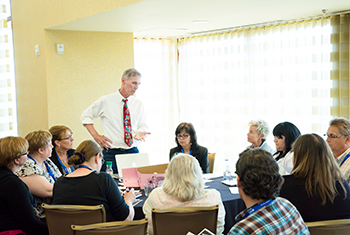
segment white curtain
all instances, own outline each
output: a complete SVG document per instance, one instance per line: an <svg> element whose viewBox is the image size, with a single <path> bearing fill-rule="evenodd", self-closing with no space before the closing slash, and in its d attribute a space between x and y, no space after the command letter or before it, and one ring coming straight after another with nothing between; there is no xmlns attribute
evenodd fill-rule
<svg viewBox="0 0 350 235"><path fill-rule="evenodd" d="M151 135L146 138L146 142L141 144L139 147L140 152L148 152L152 164L169 162L169 152L170 148L175 146L175 129L179 121L178 103L177 96L177 57L176 40L172 39L134 39L135 68L142 73L141 84L135 95L142 100L145 106L147 113L147 117L149 128Z"/></svg>
<svg viewBox="0 0 350 235"><path fill-rule="evenodd" d="M265 27L212 35L183 39L178 42L179 60L180 119L193 122L198 132L199 143L209 148L209 152L217 152L217 160L227 158L235 162L239 153L245 149L249 144L246 140L246 134L248 130L248 122L253 119L265 119L269 124L271 129L280 122L289 121L295 124L302 133L316 132L325 134L330 116L330 82L329 78L330 64L330 30L329 19L315 20L278 26ZM271 133L268 143L274 148Z"/></svg>
<svg viewBox="0 0 350 235"><path fill-rule="evenodd" d="M222 171L224 158L231 160L232 172L239 153L245 149L249 144L246 140L246 134L248 130L248 122L253 119L265 119L269 124L272 132L273 127L280 122L289 121L295 124L303 134L313 132L321 134L326 132L330 118L330 36L331 32L329 18L322 19L313 20L276 26L266 27L209 35L179 39L177 45L179 54L177 71L178 75L177 83L178 103L179 108L171 117L165 116L172 119L179 114L179 122L192 122L197 132L199 144L208 148L209 152L217 152L214 171ZM154 136L159 140L159 146L170 144L164 139ZM272 133L268 139L268 143L274 148ZM152 60L140 62L139 64L154 64ZM168 100L169 94L157 98ZM135 47L135 62L137 59L138 48ZM160 88L152 89L147 92L156 92ZM168 130L173 138L174 130ZM156 68L149 68L154 72ZM163 87L166 91L170 87ZM157 128L164 129L163 125Z"/></svg>
<svg viewBox="0 0 350 235"><path fill-rule="evenodd" d="M0 0L0 8L1 6L0 15L0 138L11 135L15 137L18 133L17 128L17 117L16 94L14 66L14 59L13 46L12 33L11 22L7 22L7 18L11 16L10 1L8 0Z"/></svg>

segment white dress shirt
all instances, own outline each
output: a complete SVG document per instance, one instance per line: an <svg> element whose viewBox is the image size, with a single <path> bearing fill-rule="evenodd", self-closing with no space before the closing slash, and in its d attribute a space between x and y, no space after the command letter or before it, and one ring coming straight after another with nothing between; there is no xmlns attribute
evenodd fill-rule
<svg viewBox="0 0 350 235"><path fill-rule="evenodd" d="M340 169L342 171L345 181L346 179L349 184L350 180L350 157L340 166L340 165L346 156L350 151L350 148L349 148L337 158L336 159L337 162L340 167Z"/></svg>
<svg viewBox="0 0 350 235"><path fill-rule="evenodd" d="M87 109L82 112L81 119L83 124L93 124L96 118L100 117L101 121L101 125L103 130L103 135L110 139L112 141L111 148L120 148L127 149L135 147L139 145L140 141L133 139L133 143L131 147L127 146L124 142L123 110L124 103L123 101L124 97L123 97L118 90L117 92L100 97L99 99L90 105ZM130 113L131 120L132 132L133 138L140 131L146 131L148 127L146 123L146 115L144 107L140 100L133 96L129 96L127 102Z"/></svg>
<svg viewBox="0 0 350 235"><path fill-rule="evenodd" d="M283 158L278 160L277 163L279 167L279 171L280 175L290 175L291 171L293 168L293 152L291 151L289 151Z"/></svg>

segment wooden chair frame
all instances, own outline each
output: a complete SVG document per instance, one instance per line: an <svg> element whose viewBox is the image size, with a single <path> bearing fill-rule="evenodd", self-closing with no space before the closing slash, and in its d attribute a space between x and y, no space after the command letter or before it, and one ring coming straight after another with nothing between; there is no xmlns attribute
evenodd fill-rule
<svg viewBox="0 0 350 235"><path fill-rule="evenodd" d="M71 229L73 230L73 235L76 235L76 232L79 231L83 231L96 229L107 228L131 226L141 225L145 224L144 235L148 234L147 233L147 229L148 219L141 219L143 220L127 221L121 221L113 222L99 223L87 225L71 225Z"/></svg>
<svg viewBox="0 0 350 235"><path fill-rule="evenodd" d="M181 207L175 208L161 209L157 209L153 208L152 211L152 216L153 234L156 235L163 235L161 234L157 234L156 214L169 213L174 213L180 215L190 215L187 213L196 212L211 211L215 211L214 213L216 214L215 229L214 233L216 233L217 226L217 222L218 212L219 206L217 205L213 206L207 207ZM176 221L173 222L176 223Z"/></svg>
<svg viewBox="0 0 350 235"><path fill-rule="evenodd" d="M70 212L74 213L81 212L83 213L85 210L86 212L99 211L101 214L102 222L106 222L106 213L103 204L98 205L94 206L76 205L50 205L43 203L42 206L46 215L51 215L50 214L50 211L54 211L55 210L63 212ZM46 219L50 235L51 234L57 234L52 227L56 225L52 225L51 221L50 216L46 216L48 217Z"/></svg>

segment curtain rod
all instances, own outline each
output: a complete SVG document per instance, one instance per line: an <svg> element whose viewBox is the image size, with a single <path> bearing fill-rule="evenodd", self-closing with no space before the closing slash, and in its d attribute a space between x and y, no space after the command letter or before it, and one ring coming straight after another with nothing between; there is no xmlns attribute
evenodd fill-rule
<svg viewBox="0 0 350 235"><path fill-rule="evenodd" d="M343 14L350 13L350 10L346 10L344 11L327 14L327 9L322 9L322 12L325 12L325 14L312 17L290 20L278 20L267 22L252 24L240 26L211 30L198 32L191 33L191 35L185 35L177 38L182 38L194 36L203 35L207 34L220 33L245 29L259 27L275 25L286 23L300 22L301 21L310 20L325 17L329 17L331 16Z"/></svg>

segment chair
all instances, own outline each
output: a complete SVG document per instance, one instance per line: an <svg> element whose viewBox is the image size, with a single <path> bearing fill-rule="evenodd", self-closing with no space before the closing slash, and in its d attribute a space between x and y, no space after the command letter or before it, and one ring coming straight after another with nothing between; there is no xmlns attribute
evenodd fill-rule
<svg viewBox="0 0 350 235"><path fill-rule="evenodd" d="M306 224L308 227L311 235L350 235L350 219L340 219L338 220L331 220L312 222L307 222Z"/></svg>
<svg viewBox="0 0 350 235"><path fill-rule="evenodd" d="M147 234L147 230L148 220L146 219L141 219L143 220L127 221L114 222L100 223L80 226L78 225L72 225L71 228L73 231L73 235L113 235L122 235L126 234L131 235L145 235Z"/></svg>
<svg viewBox="0 0 350 235"><path fill-rule="evenodd" d="M70 205L54 205L42 204L46 217L46 219L50 235L61 235L72 234L71 226L72 224L79 225L84 225L88 224L106 222L106 213L103 204L94 206Z"/></svg>
<svg viewBox="0 0 350 235"><path fill-rule="evenodd" d="M214 168L214 164L215 158L216 153L210 153L208 154L209 166L209 173L213 173Z"/></svg>
<svg viewBox="0 0 350 235"><path fill-rule="evenodd" d="M218 211L219 205L209 207L187 207L164 209L152 209L152 219L153 231L154 235L173 235L186 234L189 232L196 234L200 233L204 228L206 228L216 234Z"/></svg>

